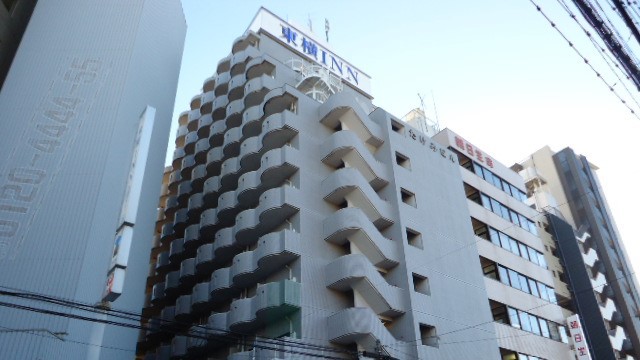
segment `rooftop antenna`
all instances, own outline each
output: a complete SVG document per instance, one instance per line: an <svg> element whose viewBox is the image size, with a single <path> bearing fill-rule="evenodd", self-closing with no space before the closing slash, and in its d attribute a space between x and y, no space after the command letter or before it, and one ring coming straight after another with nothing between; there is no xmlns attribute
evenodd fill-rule
<svg viewBox="0 0 640 360"><path fill-rule="evenodd" d="M327 44L329 41L329 34L330 26L329 21L326 17L325 20L325 32Z"/></svg>
<svg viewBox="0 0 640 360"><path fill-rule="evenodd" d="M308 26L311 33L312 31L313 33L312 22L309 12L308 15Z"/></svg>
<svg viewBox="0 0 640 360"><path fill-rule="evenodd" d="M437 112L437 111L434 94L433 90L431 91L433 107L434 109L435 123L439 131L440 128L438 115Z"/></svg>

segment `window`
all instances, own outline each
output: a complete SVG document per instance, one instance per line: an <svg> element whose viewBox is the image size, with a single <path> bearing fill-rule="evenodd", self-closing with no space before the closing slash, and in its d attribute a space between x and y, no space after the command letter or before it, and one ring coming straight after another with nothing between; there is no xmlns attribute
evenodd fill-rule
<svg viewBox="0 0 640 360"><path fill-rule="evenodd" d="M531 327L529 315L525 312L521 311L518 311L519 318L522 330L526 331L531 332Z"/></svg>
<svg viewBox="0 0 640 360"><path fill-rule="evenodd" d="M518 273L510 269L507 269L511 286L515 288L520 290L521 289Z"/></svg>
<svg viewBox="0 0 640 360"><path fill-rule="evenodd" d="M539 323L542 336L549 338L550 336L550 334L548 324L546 320L541 318L539 318Z"/></svg>
<svg viewBox="0 0 640 360"><path fill-rule="evenodd" d="M402 202L411 206L416 207L417 207L416 201L415 194L403 188L400 189L400 190Z"/></svg>
<svg viewBox="0 0 640 360"><path fill-rule="evenodd" d="M528 260L530 260L529 253L526 245L522 244L523 243L518 243L518 246L520 251L520 255L524 258Z"/></svg>
<svg viewBox="0 0 640 360"><path fill-rule="evenodd" d="M427 277L414 273L412 273L413 281L414 291L425 295L431 295L430 290L429 281Z"/></svg>
<svg viewBox="0 0 640 360"><path fill-rule="evenodd" d="M508 308L508 313L509 319L511 326L518 328L520 328L521 327L519 319L517 310L513 308L509 307Z"/></svg>
<svg viewBox="0 0 640 360"><path fill-rule="evenodd" d="M541 332L539 324L538 319L537 317L530 314L528 314L532 331L534 333L538 335L541 335Z"/></svg>
<svg viewBox="0 0 640 360"><path fill-rule="evenodd" d="M511 252L519 256L520 256L519 248L519 244L518 243L515 239L511 238L509 238L509 248Z"/></svg>
<svg viewBox="0 0 640 360"><path fill-rule="evenodd" d="M404 126L397 121L392 119L391 122L391 129L395 132L402 134L404 133Z"/></svg>
<svg viewBox="0 0 640 360"><path fill-rule="evenodd" d="M411 168L411 166L410 159L406 156L398 152L396 152L395 155L396 163L400 166L406 169L410 170Z"/></svg>
<svg viewBox="0 0 640 360"><path fill-rule="evenodd" d="M532 279L528 279L529 287L531 291L531 294L537 297L540 297L539 291L538 290L536 281Z"/></svg>
<svg viewBox="0 0 640 360"><path fill-rule="evenodd" d="M498 276L496 263L490 260L483 257L480 257L481 265L483 270L483 274L487 277L492 278L490 279L498 280Z"/></svg>
<svg viewBox="0 0 640 360"><path fill-rule="evenodd" d="M531 293L529 289L528 282L528 278L521 274L518 274L519 281L522 292L523 291L530 294Z"/></svg>
<svg viewBox="0 0 640 360"><path fill-rule="evenodd" d="M510 286L509 278L507 269L501 266L498 266L498 268L499 280L504 284Z"/></svg>
<svg viewBox="0 0 640 360"><path fill-rule="evenodd" d="M414 230L407 228L405 230L408 244L412 246L417 247L421 249L423 249L422 237L420 233Z"/></svg>
<svg viewBox="0 0 640 360"><path fill-rule="evenodd" d="M492 243L497 246L500 246L500 243L498 231L492 228L489 228L489 236Z"/></svg>
<svg viewBox="0 0 640 360"><path fill-rule="evenodd" d="M481 194L481 198L482 204L486 209L491 211L492 210L491 207L490 198L487 196L483 194Z"/></svg>
<svg viewBox="0 0 640 360"><path fill-rule="evenodd" d="M508 322L507 307L503 304L490 300L490 305L493 318L495 322L508 324Z"/></svg>
<svg viewBox="0 0 640 360"><path fill-rule="evenodd" d="M434 347L438 347L438 337L436 332L436 328L433 326L424 324L420 324L419 329L420 327L421 340L423 345L428 346Z"/></svg>

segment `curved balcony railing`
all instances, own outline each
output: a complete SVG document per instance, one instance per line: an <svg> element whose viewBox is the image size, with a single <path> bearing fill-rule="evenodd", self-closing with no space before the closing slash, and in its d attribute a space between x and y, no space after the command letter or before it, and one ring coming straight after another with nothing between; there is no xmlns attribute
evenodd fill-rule
<svg viewBox="0 0 640 360"><path fill-rule="evenodd" d="M332 129L337 127L341 123L345 123L345 127L356 133L362 142L369 144L375 147L381 146L383 142L383 133L381 127L372 121L357 102L353 96L348 93L340 92L329 97L329 99L320 106L318 113L320 118L320 122Z"/></svg>
<svg viewBox="0 0 640 360"><path fill-rule="evenodd" d="M399 264L398 244L391 240L385 238L373 224L361 209L357 208L346 208L338 211L326 219L323 226L323 233L325 241L338 245L343 246L347 241L358 248L360 252L366 256L371 263L378 267L389 269L394 267Z"/></svg>
<svg viewBox="0 0 640 360"><path fill-rule="evenodd" d="M229 101L227 95L219 95L214 99L212 107L212 112L211 116L214 122L219 120L223 120L226 116L226 112Z"/></svg>
<svg viewBox="0 0 640 360"><path fill-rule="evenodd" d="M209 92L212 92L215 87L216 75L214 75L204 80L206 81L203 82L203 91L205 94Z"/></svg>
<svg viewBox="0 0 640 360"><path fill-rule="evenodd" d="M359 139L355 133L349 130L343 130L335 133L326 140L323 145L322 161L326 164L338 168L342 163L350 167L357 168L369 183L374 190L378 190L387 185L388 172L382 163L377 160Z"/></svg>
<svg viewBox="0 0 640 360"><path fill-rule="evenodd" d="M206 115L210 115L212 111L213 99L214 101L215 97L213 90L213 86L215 85L211 85L211 90L203 90L204 92L202 95L202 104L200 108L201 115L204 117Z"/></svg>
<svg viewBox="0 0 640 360"><path fill-rule="evenodd" d="M278 62L270 56L265 54L264 54L249 61L246 66L246 76L248 80L250 80L260 76L265 75L271 76L277 66L273 65Z"/></svg>
<svg viewBox="0 0 640 360"><path fill-rule="evenodd" d="M350 207L357 207L361 209L379 230L385 228L393 224L391 207L389 203L379 197L360 173L359 171L353 168L344 168L336 171L324 180L321 185L321 190L325 200L334 204L339 205L346 201Z"/></svg>
<svg viewBox="0 0 640 360"><path fill-rule="evenodd" d="M219 61L217 66L216 73L221 74L229 71L230 65L230 63L232 55L230 54L224 58Z"/></svg>
<svg viewBox="0 0 640 360"><path fill-rule="evenodd" d="M225 132L227 131L226 122L222 120L218 120L212 124L210 128L209 143L212 148L219 147L222 145L224 137Z"/></svg>
<svg viewBox="0 0 640 360"><path fill-rule="evenodd" d="M406 312L402 303L402 289L388 284L386 281L364 255L360 254L352 254L340 257L329 264L325 267L326 284L328 288L341 291L346 291L351 290L363 297L367 303L377 315L390 317L396 317Z"/></svg>
<svg viewBox="0 0 640 360"><path fill-rule="evenodd" d="M383 354L400 359L406 358L406 354L397 351L399 342L384 326L377 315L369 308L354 307L342 310L332 315L327 319L328 335L331 342L342 344L351 344L356 343L360 349L372 352L377 351L380 344L384 345L381 347ZM393 343L396 346L385 346Z"/></svg>

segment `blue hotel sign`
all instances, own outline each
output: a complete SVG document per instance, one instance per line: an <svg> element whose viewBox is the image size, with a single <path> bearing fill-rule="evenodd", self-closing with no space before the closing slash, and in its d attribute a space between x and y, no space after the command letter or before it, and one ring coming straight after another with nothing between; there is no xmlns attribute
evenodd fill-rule
<svg viewBox="0 0 640 360"><path fill-rule="evenodd" d="M357 85L359 84L358 79L358 71L317 45L315 42L303 36L299 36L297 32L288 26L281 25L282 31L282 36L288 44L300 50L309 57L311 57L317 62L323 65L341 77Z"/></svg>
<svg viewBox="0 0 640 360"><path fill-rule="evenodd" d="M306 59L327 69L347 83L367 94L371 94L370 83L370 77L342 59L327 49L326 44L323 45L321 40L315 40L313 36L304 33L289 24L266 9L261 8L248 29L255 32L265 31L281 41L297 52L302 54Z"/></svg>

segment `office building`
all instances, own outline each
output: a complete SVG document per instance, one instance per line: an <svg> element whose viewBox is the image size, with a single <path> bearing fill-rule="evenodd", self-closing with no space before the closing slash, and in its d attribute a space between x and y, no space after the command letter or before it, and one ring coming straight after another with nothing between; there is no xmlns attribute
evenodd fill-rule
<svg viewBox="0 0 640 360"><path fill-rule="evenodd" d="M572 359L566 335L566 318L573 314L564 306L570 298L567 287L555 280L552 270L559 267L557 258L550 253L540 232L540 213L528 206L524 182L521 176L498 161L468 140L448 129L443 129L433 138L457 155L461 177L467 199L471 223L474 231L488 298L490 303L498 345L503 359Z"/></svg>
<svg viewBox="0 0 640 360"><path fill-rule="evenodd" d="M75 0L65 1L41 0L35 5L0 93L0 126L3 139L0 150L0 285L3 290L49 296L92 305L102 301L119 228L121 209L127 214L127 239L132 240L129 252L132 258L146 258L151 246L148 239L155 225L153 217L135 215L153 213L156 209L162 172L186 30L185 21L179 0L155 2L138 0L115 1ZM129 359L134 356L138 330L68 318L73 314L95 319L112 319L111 315L80 311L76 308L3 295L0 310L0 359ZM112 300L116 290L122 290L122 296L112 303L113 308L136 312L142 307L148 266L147 261L129 261L125 279L122 267L113 270L107 294ZM6 1L2 4L14 4L7 8L15 12L25 1ZM123 204L126 195L140 195L136 201ZM65 316L57 316L35 312L36 310L55 311ZM127 178L134 173L139 175L134 185ZM10 308L10 306L28 306L30 310Z"/></svg>
<svg viewBox="0 0 640 360"><path fill-rule="evenodd" d="M401 359L452 359L456 358L505 359L571 359L563 325L568 312L557 305L552 275L546 264L542 241L536 235L536 211L523 204L524 183L518 175L495 161L496 174L512 184L515 195L508 195L460 167L455 148L448 150L451 132L444 132L441 144L373 104L369 76L331 51L325 41L261 8L244 35L232 42L230 54L218 63L214 74L204 81L202 93L192 97L189 110L180 114L173 161L165 173L154 242L138 356L147 359L192 358L267 359L371 356L375 354ZM519 228L468 199L470 186L505 204L518 211ZM488 234L500 229L511 251L491 242ZM485 240L473 232L478 222L485 222ZM481 272L493 263L494 274ZM524 249L526 255L513 254Z"/></svg>
<svg viewBox="0 0 640 360"><path fill-rule="evenodd" d="M568 147L556 153L548 147L544 147L516 166L525 179L531 202L541 211L546 211L549 232L553 234L556 242L554 250L564 262L566 280L570 284L576 312L580 315L592 355L598 359L630 359L638 357L640 321L639 316L638 287L625 251L596 174L597 167Z"/></svg>

